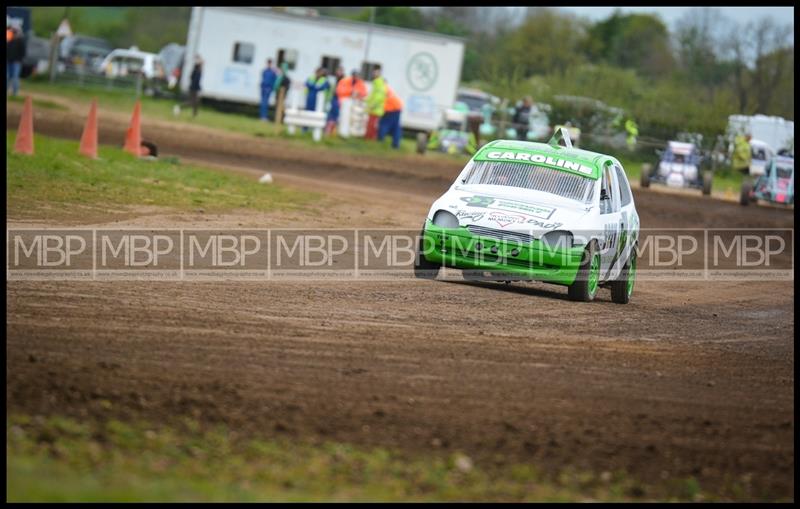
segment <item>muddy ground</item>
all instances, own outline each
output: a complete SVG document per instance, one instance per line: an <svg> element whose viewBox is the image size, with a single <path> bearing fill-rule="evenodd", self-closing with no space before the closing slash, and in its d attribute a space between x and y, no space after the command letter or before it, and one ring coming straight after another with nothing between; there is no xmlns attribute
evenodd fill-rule
<svg viewBox="0 0 800 509"><path fill-rule="evenodd" d="M747 487L747 493L770 498L794 498L794 281L638 282L630 305L614 305L607 290L593 303L570 303L563 288L535 283L511 284L399 280L372 282L7 282L7 411L98 418L142 418L169 421L188 415L206 423L222 422L243 433L389 446L410 454L465 451L481 466L526 461L554 474L571 467L597 472L620 469L647 483L694 475L704 489L714 491L734 482ZM359 158L282 147L277 141L144 121L145 136L157 139L162 152L254 176L270 170L278 183L324 193L338 204L322 217L240 212L222 215L165 211L130 212L125 221L110 223L100 216L86 218L78 224L115 227L120 224L159 227L210 225L218 226L419 227L430 204L449 184L461 166L412 156L399 159ZM759 207L743 208L728 202L638 190L635 197L643 228L794 228L793 211ZM71 111L46 111L34 120L37 132L78 139L83 119ZM119 143L128 120L112 114L101 117L101 141ZM21 107L10 103L7 126L16 126ZM54 217L43 223L52 226L78 223ZM28 225L10 216L7 227Z"/></svg>

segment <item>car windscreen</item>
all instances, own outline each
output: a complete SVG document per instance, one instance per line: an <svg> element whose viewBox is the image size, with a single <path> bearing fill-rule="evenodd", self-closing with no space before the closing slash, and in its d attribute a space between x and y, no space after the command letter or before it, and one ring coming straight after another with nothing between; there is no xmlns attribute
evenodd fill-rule
<svg viewBox="0 0 800 509"><path fill-rule="evenodd" d="M473 184L496 185L534 190L554 194L569 199L585 203L590 203L595 181L581 176L558 170L532 164L504 162L482 161L474 161L465 181L465 184Z"/></svg>
<svg viewBox="0 0 800 509"><path fill-rule="evenodd" d="M794 166L780 165L776 165L777 175L778 178L787 179L791 178L794 170Z"/></svg>
<svg viewBox="0 0 800 509"><path fill-rule="evenodd" d="M481 98L468 95L459 95L456 100L467 104L470 110L476 112L480 112L482 108L489 101Z"/></svg>

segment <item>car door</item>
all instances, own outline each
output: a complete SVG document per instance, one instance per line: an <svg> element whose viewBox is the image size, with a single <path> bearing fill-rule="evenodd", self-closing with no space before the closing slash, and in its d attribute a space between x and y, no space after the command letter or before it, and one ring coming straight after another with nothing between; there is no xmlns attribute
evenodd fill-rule
<svg viewBox="0 0 800 509"><path fill-rule="evenodd" d="M627 177L620 163L616 162L614 168L619 189L620 213L620 237L617 244L616 261L612 263L611 273L608 275L612 278L616 278L630 255L630 250L633 249L638 238L638 226L639 222L634 203L633 197Z"/></svg>
<svg viewBox="0 0 800 509"><path fill-rule="evenodd" d="M602 173L600 200L600 221L602 229L599 245L601 253L601 279L607 279L611 268L616 261L618 255L617 250L622 227L620 208L618 179L614 168L610 165L604 165Z"/></svg>

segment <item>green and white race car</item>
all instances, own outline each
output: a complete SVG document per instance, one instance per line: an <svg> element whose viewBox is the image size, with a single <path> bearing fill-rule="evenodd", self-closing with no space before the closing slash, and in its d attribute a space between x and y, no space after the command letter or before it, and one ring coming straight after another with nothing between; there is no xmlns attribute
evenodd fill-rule
<svg viewBox="0 0 800 509"><path fill-rule="evenodd" d="M433 203L421 232L414 274L419 278L434 279L442 266L463 269L465 274L478 273L480 277L499 281L536 280L568 286L569 298L587 302L594 299L600 287L610 287L613 302L628 303L631 296L635 278L639 219L626 175L620 162L611 156L573 148L566 130L562 128L547 144L521 141L496 140L482 147L471 159L448 191Z"/></svg>

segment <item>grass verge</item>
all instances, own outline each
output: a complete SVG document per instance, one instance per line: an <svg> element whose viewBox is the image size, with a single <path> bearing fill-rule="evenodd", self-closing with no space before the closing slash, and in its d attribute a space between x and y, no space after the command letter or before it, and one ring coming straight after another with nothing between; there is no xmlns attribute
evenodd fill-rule
<svg viewBox="0 0 800 509"><path fill-rule="evenodd" d="M333 442L310 443L280 439L263 440L241 437L221 426L205 429L189 419L178 427L157 426L145 422L127 423L115 420L90 424L63 417L38 417L10 414L7 419L7 501L416 501L479 500L516 501L631 500L652 498L644 487L624 474L564 472L554 480L548 480L534 466L518 464L488 471L473 463L466 455L456 452L448 456L421 456L409 458L383 448L364 448ZM661 497L670 500L707 500L696 480L665 481Z"/></svg>
<svg viewBox="0 0 800 509"><path fill-rule="evenodd" d="M279 137L285 142L303 147L323 147L337 150L356 155L366 155L389 158L416 153L416 141L408 138L402 138L399 150L391 150L389 137L382 143L356 138L323 137L322 141L314 142L311 137L311 133L298 133L293 136L286 134L283 126L279 126L271 122L263 122L256 118L246 115L217 111L209 107L202 106L197 117L192 117L190 108L184 107L178 117L173 114L173 106L178 103L178 99L141 97L143 116L167 121L185 123L265 138ZM76 101L84 102L88 105L92 98L97 98L99 107L130 114L136 99L132 90L106 88L95 86L80 86L72 84L52 84L46 81L29 80L25 84L22 94L27 91L56 95ZM467 156L456 156L440 153L429 153L426 157L467 162Z"/></svg>
<svg viewBox="0 0 800 509"><path fill-rule="evenodd" d="M16 133L7 130L7 214L19 218L37 217L43 209L52 214L53 209L65 211L75 205L102 210L117 210L122 206L163 206L181 210L201 209L205 212L221 212L238 209L268 211L280 209L313 211L314 203L320 198L315 194L291 190L275 185L262 185L243 176L180 163L175 160L148 161L136 158L117 148L100 146L98 159L94 160L78 155L78 143L36 135L34 141L35 155L30 156L13 153Z"/></svg>

